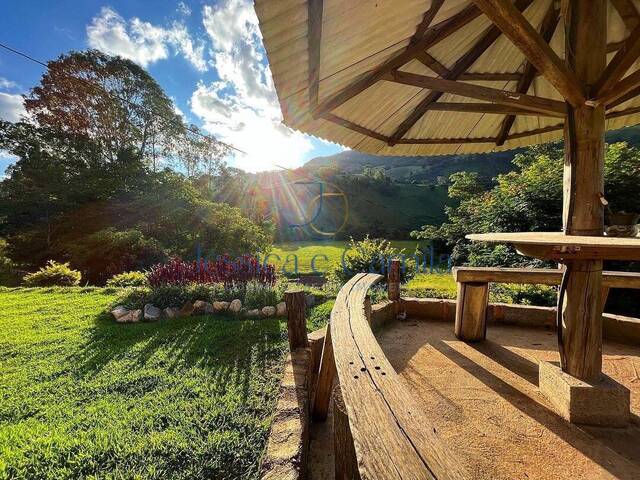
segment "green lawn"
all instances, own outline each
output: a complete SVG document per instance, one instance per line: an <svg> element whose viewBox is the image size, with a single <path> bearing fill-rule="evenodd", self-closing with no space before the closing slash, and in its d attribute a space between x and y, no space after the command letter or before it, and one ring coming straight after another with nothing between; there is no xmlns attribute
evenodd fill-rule
<svg viewBox="0 0 640 480"><path fill-rule="evenodd" d="M295 268L295 263L297 258L297 269L299 273L311 273L314 265L316 271L322 273L328 270L330 266L341 261L343 253L349 248L349 241L335 241L310 241L275 244L271 251L267 262L276 265L278 271L282 271L283 266L287 272L293 272ZM403 249L406 256L413 256L417 245L424 245L424 242L420 242L415 241L392 241L393 248ZM311 263L316 256L315 265Z"/></svg>
<svg viewBox="0 0 640 480"><path fill-rule="evenodd" d="M432 290L448 294L456 295L457 291L457 287L452 274L450 273L437 273L426 273L418 274L410 281L406 284L406 289L411 290Z"/></svg>
<svg viewBox="0 0 640 480"><path fill-rule="evenodd" d="M276 396L286 344L286 326L279 320L242 321L224 318L195 317L149 324L116 325L103 311L115 297L105 289L0 289L0 478L60 479L69 478L148 478L177 479L186 478L244 479L257 477L259 458L264 448Z"/></svg>

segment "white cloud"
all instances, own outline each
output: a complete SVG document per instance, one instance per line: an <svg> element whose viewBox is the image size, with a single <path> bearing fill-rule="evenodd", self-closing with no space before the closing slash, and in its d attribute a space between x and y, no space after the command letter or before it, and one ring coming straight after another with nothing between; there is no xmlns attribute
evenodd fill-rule
<svg viewBox="0 0 640 480"><path fill-rule="evenodd" d="M224 0L214 6L203 6L203 24L213 44L212 63L221 79L208 85L200 83L191 98L191 110L203 121L205 129L219 138L247 152L247 155L236 155L235 166L251 171L270 169L276 166L291 167L301 165L303 155L312 150L313 146L309 138L284 126L271 74L267 64L260 36L257 19L250 0Z"/></svg>
<svg viewBox="0 0 640 480"><path fill-rule="evenodd" d="M100 13L87 28L87 34L89 45L106 53L121 56L132 60L145 67L155 62L168 58L170 50L175 54L182 54L197 70L204 71L208 68L204 55L204 42L194 42L191 38L186 27L179 23L175 23L169 28L158 27L135 17L127 21L115 11L108 7L103 7Z"/></svg>
<svg viewBox="0 0 640 480"><path fill-rule="evenodd" d="M23 105L23 100L21 95L16 95L0 92L0 118L7 121L14 122L19 121L22 115L27 115Z"/></svg>
<svg viewBox="0 0 640 480"><path fill-rule="evenodd" d="M0 77L0 89L10 89L17 88L18 84L17 83L7 79L3 77Z"/></svg>
<svg viewBox="0 0 640 480"><path fill-rule="evenodd" d="M191 8L182 1L178 3L177 11L182 15L186 16L190 16L192 12Z"/></svg>

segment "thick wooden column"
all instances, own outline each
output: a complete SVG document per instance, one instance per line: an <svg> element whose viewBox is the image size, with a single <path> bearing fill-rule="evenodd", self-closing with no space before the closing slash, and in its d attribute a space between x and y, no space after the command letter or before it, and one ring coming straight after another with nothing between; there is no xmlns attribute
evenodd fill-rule
<svg viewBox="0 0 640 480"><path fill-rule="evenodd" d="M584 106L573 108L568 105L569 109L565 129L565 148L563 221L566 235L603 235L604 211L600 200L604 187L603 175L605 116L604 107ZM574 377L584 380L595 380L600 376L602 364L602 324L600 302L602 275L602 261L574 260L567 264L570 270L563 307L563 330L562 341L564 348L563 370ZM569 4L566 29L567 33L567 61L587 91L599 79L606 66L606 0L572 0Z"/></svg>

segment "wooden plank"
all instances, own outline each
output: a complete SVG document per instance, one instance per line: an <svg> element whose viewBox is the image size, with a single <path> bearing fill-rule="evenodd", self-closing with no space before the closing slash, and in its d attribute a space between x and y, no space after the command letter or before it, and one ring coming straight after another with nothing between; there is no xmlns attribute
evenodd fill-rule
<svg viewBox="0 0 640 480"><path fill-rule="evenodd" d="M309 346L306 328L305 311L305 295L303 291L287 291L285 294L285 301L287 308L287 314L288 338L291 352L299 348L305 348Z"/></svg>
<svg viewBox="0 0 640 480"><path fill-rule="evenodd" d="M511 0L473 0L474 4L523 52L525 56L558 91L565 99L575 107L584 105L586 100L584 88L578 81L574 74L526 19L522 13L515 7Z"/></svg>
<svg viewBox="0 0 640 480"><path fill-rule="evenodd" d="M328 413L331 399L331 395L336 372L330 324L328 324L326 328L320 364L315 391L315 396L313 406L312 417L314 421L323 422L326 420Z"/></svg>
<svg viewBox="0 0 640 480"><path fill-rule="evenodd" d="M633 31L640 23L640 17L636 8L632 1L633 0L611 0L612 5L616 10L622 19L626 26L629 31Z"/></svg>
<svg viewBox="0 0 640 480"><path fill-rule="evenodd" d="M474 342L484 340L486 336L486 320L488 301L488 283L482 283L474 282L472 283L458 283L458 294L456 308L456 314L454 332L457 338L464 341Z"/></svg>
<svg viewBox="0 0 640 480"><path fill-rule="evenodd" d="M470 5L454 16L428 29L422 38L376 68L368 74L352 83L333 96L321 102L317 109L310 111L315 118L320 117L338 107L376 83L386 74L393 69L398 68L415 58L417 54L442 41L479 16L480 12L474 5Z"/></svg>
<svg viewBox="0 0 640 480"><path fill-rule="evenodd" d="M565 103L550 99L523 94L481 86L469 84L462 82L420 75L399 71L394 71L384 78L387 80L445 93L449 93L471 98L548 114L565 114L567 109Z"/></svg>
<svg viewBox="0 0 640 480"><path fill-rule="evenodd" d="M639 24L625 41L623 46L618 51L614 57L609 63L597 82L592 88L591 97L598 98L602 93L607 91L613 87L627 72L640 56L640 26Z"/></svg>
<svg viewBox="0 0 640 480"><path fill-rule="evenodd" d="M426 418L419 405L386 358L367 322L364 313L363 302L369 288L382 277L372 274L357 274L339 292L331 316L332 333L337 372L353 438L361 477L371 479L454 479L471 478L451 451L447 449Z"/></svg>
<svg viewBox="0 0 640 480"><path fill-rule="evenodd" d="M388 299L391 301L400 301L400 269L401 265L400 260L395 259L392 260L390 265L387 283L388 283Z"/></svg>
<svg viewBox="0 0 640 480"><path fill-rule="evenodd" d="M559 16L557 11L555 2L552 2L543 20L540 32L542 39L548 44L553 36L559 21ZM535 78L537 71L535 67L531 62L527 62L524 69L522 76L516 88L516 92L527 94ZM495 145L502 146L507 139L515 121L515 117L512 113L504 119Z"/></svg>
<svg viewBox="0 0 640 480"><path fill-rule="evenodd" d="M323 0L308 0L308 54L309 60L308 85L309 103L310 109L316 108L318 104L320 65L321 40L323 7Z"/></svg>
<svg viewBox="0 0 640 480"><path fill-rule="evenodd" d="M429 107L429 111L446 111L463 112L478 113L497 114L508 115L545 116L559 118L564 118L566 114L560 113L546 113L536 112L526 109L510 106L487 103L477 103L471 102L467 103L447 102L436 102Z"/></svg>

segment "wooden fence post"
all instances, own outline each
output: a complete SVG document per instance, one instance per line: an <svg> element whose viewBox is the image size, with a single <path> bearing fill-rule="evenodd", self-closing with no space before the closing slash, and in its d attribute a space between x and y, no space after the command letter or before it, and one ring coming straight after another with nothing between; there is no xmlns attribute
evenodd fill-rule
<svg viewBox="0 0 640 480"><path fill-rule="evenodd" d="M388 275L388 299L392 301L400 301L400 268L401 264L400 260L395 259L391 261L389 270Z"/></svg>
<svg viewBox="0 0 640 480"><path fill-rule="evenodd" d="M291 351L301 348L305 348L309 346L306 328L305 311L305 295L303 291L287 291L285 294L285 302L287 307L288 327L288 338Z"/></svg>
<svg viewBox="0 0 640 480"><path fill-rule="evenodd" d="M340 387L338 385L334 390L333 396L334 404L333 414L334 450L335 480L360 480L360 476L357 461L353 438L350 429L346 407L343 400Z"/></svg>

